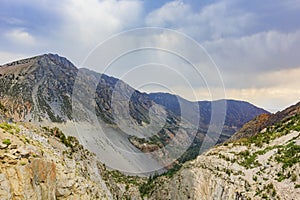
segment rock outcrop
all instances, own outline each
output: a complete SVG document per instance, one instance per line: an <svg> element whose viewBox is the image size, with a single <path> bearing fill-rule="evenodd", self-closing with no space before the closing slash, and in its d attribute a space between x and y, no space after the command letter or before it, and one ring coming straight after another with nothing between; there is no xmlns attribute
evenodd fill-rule
<svg viewBox="0 0 300 200"><path fill-rule="evenodd" d="M139 150L140 144L133 145L127 140L131 135L139 138L156 139L164 146L170 145L175 138L181 140L175 144L184 149L186 144L190 144L192 139L192 148L188 148L188 152L181 157L182 162L192 159L199 155L200 147L211 122L212 103L208 101L198 102L190 102L180 98L184 102L181 109L178 102L177 96L159 93L147 94L138 91L119 79L85 69L78 69L67 59L54 54L46 54L17 61L0 66L0 112L16 121L23 121L35 123L58 123L62 125L71 121L86 124L87 128L81 132L95 128L99 121L103 124L100 130L94 130L87 133L79 133L85 136L85 141L91 141L97 131L97 140L105 140L106 135L100 132L107 126L111 127L106 132L112 132L117 136L112 140L113 146L106 142L101 145L90 142L84 145L91 150L100 155L112 154L109 156L119 161L118 166L126 171L141 173L162 167L165 159L159 155L154 159L141 153L139 157L135 156ZM211 133L213 143L223 142L227 139L246 122L259 114L268 112L246 102L229 100L220 100L221 105L227 104L227 114L224 125L219 121L220 130L223 125L223 134L219 137L219 133ZM74 134L75 126L65 128L64 132L69 135ZM167 155L176 155L177 149L169 149ZM102 157L103 162L109 163L111 159ZM119 146L123 151L116 151L114 145ZM185 110L186 116L182 116L181 110ZM178 155L167 158L172 161ZM149 147L154 149L156 144ZM123 152L131 152L130 155Z"/></svg>
<svg viewBox="0 0 300 200"><path fill-rule="evenodd" d="M176 173L170 178L163 176L151 181L148 185L152 186L144 194L150 199L199 199L207 200L220 199L224 200L239 199L285 199L287 200L300 198L300 115L299 117L297 106L293 106L289 113L294 113L284 117L275 124L250 137L228 142L213 148L201 155L191 162L187 163ZM253 123L258 120L256 118Z"/></svg>
<svg viewBox="0 0 300 200"><path fill-rule="evenodd" d="M274 114L263 114L258 116L254 119L243 125L243 127L228 140L232 141L243 138L248 138L253 136L257 133L268 127L282 122L289 119L291 117L300 114L300 102L287 108Z"/></svg>
<svg viewBox="0 0 300 200"><path fill-rule="evenodd" d="M123 175L119 172L115 172L106 170L105 166L98 161L95 155L84 149L74 137L65 137L62 132L57 129L41 128L36 127L28 123L14 124L0 123L0 157L1 161L0 166L0 199L7 200L13 199L32 200L79 199L124 199L129 196L139 200L140 197L138 187L139 181L144 182L143 178L133 177ZM128 183L124 180L130 180L135 184Z"/></svg>

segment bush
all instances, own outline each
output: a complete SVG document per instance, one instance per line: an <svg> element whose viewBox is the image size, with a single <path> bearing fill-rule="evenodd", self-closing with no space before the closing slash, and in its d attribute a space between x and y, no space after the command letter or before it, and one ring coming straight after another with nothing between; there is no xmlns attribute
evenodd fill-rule
<svg viewBox="0 0 300 200"><path fill-rule="evenodd" d="M294 182L297 180L297 175L293 173L292 176L291 180Z"/></svg>
<svg viewBox="0 0 300 200"><path fill-rule="evenodd" d="M2 141L3 144L10 145L11 143L10 139L6 139Z"/></svg>
<svg viewBox="0 0 300 200"><path fill-rule="evenodd" d="M275 158L277 162L283 163L283 164L282 168L285 169L294 165L295 164L300 162L300 146L295 144L295 142L290 142L290 143L283 147L279 149L280 155L277 155Z"/></svg>
<svg viewBox="0 0 300 200"><path fill-rule="evenodd" d="M257 181L258 177L257 179L257 176L253 176L253 180L256 181Z"/></svg>

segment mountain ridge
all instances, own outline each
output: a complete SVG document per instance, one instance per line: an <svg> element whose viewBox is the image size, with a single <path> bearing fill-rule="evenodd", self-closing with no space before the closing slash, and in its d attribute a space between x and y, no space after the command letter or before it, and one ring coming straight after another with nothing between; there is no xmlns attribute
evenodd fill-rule
<svg viewBox="0 0 300 200"><path fill-rule="evenodd" d="M153 174L147 178L135 176L145 173L146 166L160 159L141 157L130 157L126 154L119 154L106 144L108 137L116 142L114 146L131 149L133 152L142 153L127 140L131 137L119 127L114 117L111 104L107 100L111 98L113 87L117 80L92 72L83 72L83 76L79 79L80 95L85 96L91 91L89 85L99 78L101 82L100 86L95 87L97 94L98 118L103 119L107 117L105 133L101 133L94 129L91 134L84 131L83 121L89 130L93 126L86 120L91 108L90 101L85 99L79 101L75 110L83 113L83 118L76 118L72 115L74 103L70 100L79 100L76 96L71 99L72 93L71 87L75 80L77 69L66 63L66 67L58 66L66 61L59 58L45 56L40 60L27 60L16 63L8 70L0 67L0 95L0 120L7 122L0 124L0 156L2 160L0 164L0 198L11 199L15 198L24 199L115 199L197 199L201 198L206 200L217 199L297 199L300 195L300 102L286 109L275 114L263 114L248 122L252 135L219 144L211 149L207 149L199 156L199 151L194 155L195 159L188 157L180 157L184 162L180 168L171 169L161 175ZM155 135L148 135L142 130L149 118L149 109L156 103L144 94L134 90L123 82L119 82L123 90L116 89L117 95L124 97L130 97L131 115L140 135L134 135L139 143L142 136L144 140L151 139ZM167 113L167 121L159 133L163 143L175 136L185 137L182 132L176 132L177 124L184 122L184 131L190 131L189 126L193 124L185 120L180 121L180 117L170 110L166 109ZM134 176L126 176L101 160L106 156L113 158L128 169L137 172ZM66 129L69 133L62 131L53 125L67 126L69 119L82 119L77 136L71 135L71 129ZM158 107L153 112L156 117L161 117L162 108ZM43 126L39 123L39 116L44 122L48 120L50 126ZM240 110L233 107L233 116L240 116ZM199 132L198 138L199 146L205 133ZM261 126L255 129L256 120L264 121ZM85 140L90 140L96 143L85 146ZM51 119L49 110L53 114L56 124ZM121 112L122 106L114 108ZM151 146L158 140L151 140ZM69 105L62 110L54 110ZM185 151L187 155L194 151ZM69 118L67 111L72 112ZM90 152L84 148L89 146ZM14 72L4 74L5 71ZM136 166L129 166L133 162Z"/></svg>
<svg viewBox="0 0 300 200"><path fill-rule="evenodd" d="M263 114L257 117L251 121L245 124L244 125L241 129L230 138L230 141L236 140L238 139L247 138L255 135L256 133L261 131L267 127L270 126L274 125L288 119L292 116L298 114L300 114L300 102L299 102L294 105L292 105L289 107L281 111L279 111L273 114Z"/></svg>
<svg viewBox="0 0 300 200"><path fill-rule="evenodd" d="M186 145L197 135L197 141L193 143L197 148L193 150L192 157L190 152L186 152L184 160L189 160L198 155L201 144L206 135L210 120L210 103L206 102L204 106L200 106L206 113L202 120L195 122L196 117L192 115L198 112L193 110L194 106L188 104L187 108L191 110L185 118L181 118L180 112L170 109L162 103L156 103L148 94L139 92L121 80L86 69L77 69L70 61L56 54L45 54L0 66L0 102L7 108L6 115L16 121L27 121L50 124L54 122L69 135L80 132L76 135L86 142L85 146L91 149L99 155L116 153L114 146L119 146L129 152L141 152L139 148L128 140L132 135L141 138L157 137L163 142L163 146L168 145L174 138L178 137L175 144L179 147ZM239 119L245 113L254 118L258 113L253 113L246 109L237 109L228 107L233 111L227 115L233 116L234 122L225 124L224 129L229 130L226 134L221 135L220 142L226 141L240 125ZM123 166L130 171L138 171L143 168L150 169L145 162L139 162L139 158L133 158L120 150L114 160L119 160L123 162L117 166ZM107 137L117 137L112 141L117 144L109 144L101 142L102 147L91 141L105 141ZM154 124L162 124L157 131L155 126L149 126L151 119ZM84 122L86 127L79 125L75 127L71 122ZM163 166L168 159L158 157ZM106 126L94 128L99 121ZM116 162L107 156L106 162ZM154 164L153 158L144 158ZM112 102L112 98L116 98L116 102ZM139 166L133 166L137 162ZM156 168L162 165L156 164ZM126 128L128 124L132 127ZM172 155L171 152L165 155ZM150 114L150 110L155 113ZM259 112L268 112L263 110ZM93 130L94 134L89 130Z"/></svg>
<svg viewBox="0 0 300 200"><path fill-rule="evenodd" d="M266 127L261 131L248 137L225 142L210 149L190 162L185 163L180 170L169 176L162 176L149 181L142 188L142 194L148 197L148 199L203 199L207 200L218 199L236 199L240 200L247 199L299 199L300 193L300 126L299 103L275 114L272 117L278 119L277 123L271 125Z"/></svg>

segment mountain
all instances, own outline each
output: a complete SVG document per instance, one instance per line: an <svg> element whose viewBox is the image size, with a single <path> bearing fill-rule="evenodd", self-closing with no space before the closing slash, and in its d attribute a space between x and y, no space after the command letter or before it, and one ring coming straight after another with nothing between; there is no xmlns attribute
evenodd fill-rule
<svg viewBox="0 0 300 200"><path fill-rule="evenodd" d="M146 179L141 177L136 177L126 176L117 171L108 170L104 164L100 163L95 154L82 147L76 137L66 136L57 128L52 128L35 126L31 123L2 123L0 125L0 156L1 160L0 165L0 200L7 200L17 199L28 200L41 200L86 199L86 200L99 199L141 199L138 187L141 184L145 183Z"/></svg>
<svg viewBox="0 0 300 200"><path fill-rule="evenodd" d="M211 117L211 107L214 102L204 101L192 102L184 99L179 96L174 95L166 93L150 93L149 96L153 101L163 106L177 115L180 116L181 112L180 105L189 105L184 107L189 109L188 111L191 117L190 121L197 119L196 115L199 113L200 115L199 126L204 129L207 128L207 124L209 124ZM239 129L247 122L251 120L255 117L261 114L266 113L270 113L265 110L257 107L247 102L234 100L217 100L220 101L225 101L226 107L226 113L223 133L226 134L226 133L230 134L234 133ZM198 112L197 107L199 110Z"/></svg>
<svg viewBox="0 0 300 200"><path fill-rule="evenodd" d="M83 147L75 137L67 136L57 127L52 128L37 126L29 122L8 123L0 121L0 199L19 199L30 200L41 199L45 200L84 199L134 199L139 200L150 199L202 199L206 200L217 199L287 199L298 199L300 194L300 116L296 108L289 108L289 116L283 116L282 112L275 116L282 119L278 123L267 128L251 137L224 143L213 148L199 156L195 160L186 162L179 171L169 171L161 175L156 175L147 177L129 176L108 168L98 160L97 156Z"/></svg>
<svg viewBox="0 0 300 200"><path fill-rule="evenodd" d="M291 117L295 115L299 115L300 113L300 103L298 103L282 111L280 111L274 114L263 114L258 116L253 120L252 120L244 125L241 129L230 138L230 140L235 140L243 138L247 138L251 137L257 133L270 126L272 126L276 124L281 123L287 120Z"/></svg>
<svg viewBox="0 0 300 200"><path fill-rule="evenodd" d="M141 187L141 193L149 199L202 199L206 200L217 199L227 200L238 199L299 199L300 195L300 126L299 103L275 114L267 121L272 124L261 131L245 138L240 139L224 143L211 149L199 156L195 160L185 163L181 169L175 173L170 173L153 179L149 179L147 183ZM255 124L258 119L255 119L248 124ZM252 130L251 126L247 126Z"/></svg>
<svg viewBox="0 0 300 200"><path fill-rule="evenodd" d="M275 114L263 114L250 121L230 140L206 150L200 156L198 147L202 145L206 132L198 128L198 123L206 124L202 120L192 121L189 115L184 118L166 105L156 103L149 95L135 90L125 83L117 79L85 69L78 69L66 59L52 54L46 54L0 66L0 199L148 199L296 199L300 198L300 103ZM170 170L155 174L151 170L168 165L161 159L168 159L180 148L185 146L185 142L191 142L191 146L176 160ZM238 102L227 103L227 113L233 121L236 116L248 116L245 102ZM225 122L228 127L238 124L244 120L240 119L234 123ZM152 133L158 127L150 125L163 122L159 131ZM130 123L129 132L122 125ZM183 107L190 111L189 102ZM150 156L142 152L151 152L155 152ZM127 120L125 114L129 114L131 118ZM142 175L151 175L147 177L135 176ZM196 133L194 140L189 140ZM224 103L224 99L216 103Z"/></svg>
<svg viewBox="0 0 300 200"><path fill-rule="evenodd" d="M147 123L148 113L144 111L152 104L151 100L143 99L142 94L134 90L129 86L121 81L118 82L121 88L120 90L114 90L114 85L118 80L114 78L87 70L79 70L68 60L57 55L48 54L18 61L4 65L0 67L0 102L4 105L7 110L4 115L18 121L24 121L51 126L55 123L58 127L62 128L67 135L77 136L81 143L101 157L105 163L114 163L114 167L118 166L126 171L137 172L142 172L147 169L157 168L161 168L160 164L149 156L142 154L129 142L126 135L119 129L113 125L112 114L112 109L110 103L112 92L113 91L118 95L123 97L128 96L128 93L134 93L131 103L133 118L132 122L136 124ZM103 127L99 125L97 119L101 120L104 124L112 126ZM122 111L123 107L120 105L115 107L115 112ZM107 141L107 134L114 142ZM97 98L85 98L94 94ZM126 151L120 151L114 147L119 147ZM94 87L96 92L90 92ZM74 88L75 83L78 89ZM101 77L101 81L96 79ZM78 92L73 95L74 91Z"/></svg>
<svg viewBox="0 0 300 200"><path fill-rule="evenodd" d="M210 122L211 102L199 102L201 118L195 121L194 103L181 99L186 103L183 107L186 114L183 118L178 111L178 107L163 103L168 99L161 96L164 100L158 101L154 94L141 93L118 79L86 69L78 69L67 59L54 54L45 54L38 56L21 60L0 66L0 103L6 109L1 111L4 116L15 121L22 121L50 127L56 126L63 130L66 135L76 136L83 145L94 153L111 168L115 168L127 173L144 173L163 168L183 154L179 159L181 163L194 158L198 155L202 142L206 138L206 134ZM218 140L222 142L232 135L234 130L238 130L240 125L259 114L268 112L243 102L233 101L227 101L227 117L223 133L220 138L216 132L207 137L211 141ZM150 151L150 155L144 153ZM140 148L146 145L145 149Z"/></svg>
<svg viewBox="0 0 300 200"><path fill-rule="evenodd" d="M181 116L181 110L183 107L188 115L185 115L186 119L192 124L198 126L197 134L195 136L190 146L177 160L179 165L174 165L178 168L180 164L193 159L208 148L215 144L221 143L226 141L248 121L261 114L267 115L270 113L265 110L257 107L247 102L232 100L219 100L211 102L207 101L191 102L184 99L178 96L166 93L150 93L149 96L152 100L158 104L162 105L165 109L169 110L177 116ZM147 140L134 137L130 137L130 141L143 152L149 152L154 151L164 145L168 144L169 138L165 137L165 135L160 132L156 135L148 138ZM226 110L224 124L222 127L222 133L220 134L212 132L209 134L211 139L207 140L206 139L207 147L202 149L206 134L209 130L210 122L211 120L212 106L221 106L226 105ZM208 144L210 141L212 145Z"/></svg>

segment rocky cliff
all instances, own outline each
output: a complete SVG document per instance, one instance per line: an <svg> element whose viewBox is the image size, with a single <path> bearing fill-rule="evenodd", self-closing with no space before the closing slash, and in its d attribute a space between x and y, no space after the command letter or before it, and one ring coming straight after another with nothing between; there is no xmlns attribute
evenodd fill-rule
<svg viewBox="0 0 300 200"><path fill-rule="evenodd" d="M287 108L274 114L269 114L265 113L256 117L256 118L243 125L243 127L233 135L230 139L231 141L243 138L247 138L251 137L257 133L270 126L272 126L288 119L292 117L292 116L299 115L300 113L300 102Z"/></svg>
<svg viewBox="0 0 300 200"><path fill-rule="evenodd" d="M185 100L183 108L187 114L183 117L173 101L169 106L164 95L151 95L139 92L122 81L118 79L86 69L78 69L67 59L54 54L46 54L17 61L0 66L0 112L15 121L31 122L37 124L41 123L50 125L60 127L66 134L75 136L82 141L84 146L95 153L105 163L124 171L134 173L140 173L152 171L159 169L183 153L180 162L184 162L198 156L203 141L207 133L211 117L211 102L205 102L199 103L200 109L200 119L196 116L199 110L195 108L194 104ZM211 143L222 142L230 137L245 122L259 114L267 112L245 102L235 101L227 101L227 117L224 127L221 121L217 126L226 131L219 137L218 131L213 132L208 139ZM146 144L148 149L148 141L156 143L151 148L168 150L151 156L142 153L140 146ZM140 142L144 138L146 142L142 144L127 140L136 136ZM184 149L177 153L179 148ZM120 151L114 147L119 147ZM172 148L163 148L168 146Z"/></svg>
<svg viewBox="0 0 300 200"><path fill-rule="evenodd" d="M201 199L205 200L216 199L300 199L300 117L295 110L297 110L297 106L289 110L291 114L275 124L266 128L250 137L224 143L209 150L192 161L185 163L179 171L169 171L161 175L147 178L132 176L126 176L117 171L109 169L97 159L96 155L85 149L75 137L64 135L60 129L56 128L36 126L29 122L9 123L4 122L0 123L0 199L10 200L15 199L101 199L181 199Z"/></svg>
<svg viewBox="0 0 300 200"><path fill-rule="evenodd" d="M0 127L0 199L7 200L23 199L37 200L74 199L124 199L129 198L136 199L140 199L138 185L144 182L143 178L124 176L120 172L107 170L105 166L98 161L95 155L82 147L74 137L67 137L57 128L52 129L47 127L40 128L27 123L10 124L1 122Z"/></svg>
<svg viewBox="0 0 300 200"><path fill-rule="evenodd" d="M151 199L203 199L207 200L214 199L288 199L300 199L300 117L297 104L287 109L289 112L284 111L274 115L273 118L281 119L276 123L249 137L225 143L209 150L192 161L187 163L176 173L170 177L166 176L162 176L148 182L145 186L144 195ZM283 116L282 112L291 114Z"/></svg>

